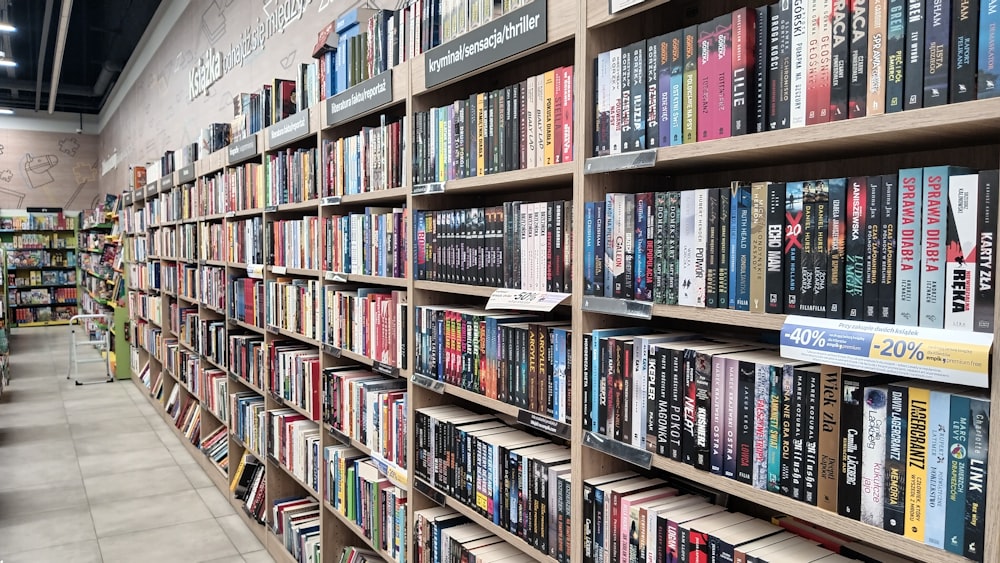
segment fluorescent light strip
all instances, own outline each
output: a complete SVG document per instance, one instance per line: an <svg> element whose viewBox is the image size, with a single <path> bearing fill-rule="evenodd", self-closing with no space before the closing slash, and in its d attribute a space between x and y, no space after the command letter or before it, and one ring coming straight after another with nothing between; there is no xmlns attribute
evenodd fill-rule
<svg viewBox="0 0 1000 563"><path fill-rule="evenodd" d="M0 66L5 67L16 67L17 65L18 64L14 61L9 59L0 59Z"/></svg>
<svg viewBox="0 0 1000 563"><path fill-rule="evenodd" d="M12 33L17 31L16 27L8 23L0 23L0 32L10 32Z"/></svg>
<svg viewBox="0 0 1000 563"><path fill-rule="evenodd" d="M0 108L0 115L10 115L14 114L14 110L7 108Z"/></svg>

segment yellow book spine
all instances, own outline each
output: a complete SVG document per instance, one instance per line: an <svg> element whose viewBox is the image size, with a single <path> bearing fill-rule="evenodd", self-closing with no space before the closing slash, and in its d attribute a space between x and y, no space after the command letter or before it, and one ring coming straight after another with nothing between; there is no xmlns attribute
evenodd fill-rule
<svg viewBox="0 0 1000 563"><path fill-rule="evenodd" d="M908 392L906 469L905 522L904 536L922 542L925 538L927 472L930 390L926 388L910 386Z"/></svg>
<svg viewBox="0 0 1000 563"><path fill-rule="evenodd" d="M544 74L544 165L550 165L554 163L554 153L555 149L554 142L554 82L555 70L550 70Z"/></svg>

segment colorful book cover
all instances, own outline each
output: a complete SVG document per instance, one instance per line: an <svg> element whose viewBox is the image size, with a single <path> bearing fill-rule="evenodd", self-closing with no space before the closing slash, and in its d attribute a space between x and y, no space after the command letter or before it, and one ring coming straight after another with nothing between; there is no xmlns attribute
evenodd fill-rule
<svg viewBox="0 0 1000 563"><path fill-rule="evenodd" d="M830 262L830 254L828 245L830 224L830 185L827 179L816 180L814 189L816 203L815 232L813 247L812 276L813 290L810 313L814 316L827 317L828 282Z"/></svg>
<svg viewBox="0 0 1000 563"><path fill-rule="evenodd" d="M864 523L881 528L883 527L884 463L885 458L887 389L884 385L864 388L862 433L865 438L862 442L861 466L861 487L864 492L861 496L861 505L860 520Z"/></svg>
<svg viewBox="0 0 1000 563"><path fill-rule="evenodd" d="M680 285L680 275L679 270L680 264L681 216L681 193L676 191L667 192L667 232L665 248L665 282L666 286L665 297L665 304L672 305L678 304Z"/></svg>
<svg viewBox="0 0 1000 563"><path fill-rule="evenodd" d="M622 152L622 90L621 86L622 78L623 48L611 49L609 56L608 95L607 110L609 114L610 139L609 143L608 154L618 154ZM541 157L537 165L543 165L545 161L544 156L544 138L538 149ZM544 118L539 123L540 130L544 130L545 123Z"/></svg>
<svg viewBox="0 0 1000 563"><path fill-rule="evenodd" d="M770 185L766 182L754 182L751 189L750 232L749 256L750 262L750 305L748 309L752 312L761 313L765 312L765 274L766 238L766 209L767 191Z"/></svg>
<svg viewBox="0 0 1000 563"><path fill-rule="evenodd" d="M698 98L698 74L699 36L700 26L688 26L683 33L683 86L682 103L683 119L682 130L684 144L696 142L698 138L698 110L697 106Z"/></svg>
<svg viewBox="0 0 1000 563"><path fill-rule="evenodd" d="M781 402L782 393L781 388L783 379L782 370L775 367L770 369L768 382L769 390L768 400L767 447L766 465L767 471L766 490L776 493L781 493L780 459L781 455L781 423L782 419Z"/></svg>
<svg viewBox="0 0 1000 563"><path fill-rule="evenodd" d="M998 84L999 77L997 52L1000 45L1000 37L998 33L1000 29L1000 4L992 0L979 0L979 20L977 90L977 99L991 98L1000 95Z"/></svg>
<svg viewBox="0 0 1000 563"><path fill-rule="evenodd" d="M666 258L667 214L667 192L655 192L654 197L654 223L653 248L653 263L652 300L656 303L665 303L666 281Z"/></svg>
<svg viewBox="0 0 1000 563"><path fill-rule="evenodd" d="M719 290L719 272L720 236L719 189L712 188L708 190L707 211L706 272L706 307L713 308L724 306L718 302Z"/></svg>
<svg viewBox="0 0 1000 563"><path fill-rule="evenodd" d="M668 35L662 35L646 40L646 115L646 136L648 148L655 148L668 145L663 143L663 139L669 141L669 120L665 124L661 113L664 108L669 108L669 91L661 89L669 84L669 71L667 66L668 50ZM660 128L664 123L667 127L667 131L661 133Z"/></svg>
<svg viewBox="0 0 1000 563"><path fill-rule="evenodd" d="M953 103L976 100L976 69L978 61L977 51L979 35L978 24L979 15L978 4L977 0L955 0L952 10L951 65L949 70L950 90L950 101Z"/></svg>
<svg viewBox="0 0 1000 563"><path fill-rule="evenodd" d="M787 182L785 196L785 224L784 247L784 270L785 314L797 313L799 309L799 296L801 280L802 261L803 215L803 182Z"/></svg>
<svg viewBox="0 0 1000 563"><path fill-rule="evenodd" d="M845 248L845 291L844 318L850 320L864 320L864 302L867 229L867 177L852 177L848 181L847 203L846 207L847 217L846 225L847 233Z"/></svg>
<svg viewBox="0 0 1000 563"><path fill-rule="evenodd" d="M846 202L846 178L833 178L828 180L829 190L829 216L827 245L829 256L826 282L827 286L827 318L842 318L844 314L844 283L846 224L845 208Z"/></svg>
<svg viewBox="0 0 1000 563"><path fill-rule="evenodd" d="M850 119L867 115L868 83L869 71L870 66L868 49L869 45L869 0L853 0L852 4L850 44L850 60L851 66L849 88L848 93L849 97L848 110Z"/></svg>
<svg viewBox="0 0 1000 563"><path fill-rule="evenodd" d="M851 64L850 57L850 22L851 18L850 3L846 0L834 0L833 4L830 66L831 70L830 119L836 121L847 119L848 115L848 94Z"/></svg>
<svg viewBox="0 0 1000 563"><path fill-rule="evenodd" d="M791 39L790 112L790 128L806 126L807 105L808 31L809 23L807 9L807 0L790 0L791 6Z"/></svg>
<svg viewBox="0 0 1000 563"><path fill-rule="evenodd" d="M696 263L700 260L704 269L704 248L696 248L696 222L704 223L704 217L700 221L696 216L696 190L687 190L680 192L679 251L678 276L680 281L678 285L678 305L697 306L704 303L698 293L696 286L698 277L704 281L704 270L699 277L695 273Z"/></svg>
<svg viewBox="0 0 1000 563"><path fill-rule="evenodd" d="M785 215L785 195L786 187L784 183L772 183L768 185L766 196L766 250L765 297L765 312L779 314L784 312L784 288L785 284L784 273Z"/></svg>
<svg viewBox="0 0 1000 563"><path fill-rule="evenodd" d="M896 174L884 174L882 178L880 198L881 202L880 255L879 280L878 322L890 324L895 320L895 292L897 268L896 264L898 236L897 230L898 200L897 178Z"/></svg>
<svg viewBox="0 0 1000 563"><path fill-rule="evenodd" d="M698 26L699 41L698 54L698 112L697 119L698 141L703 141L728 137L731 135L732 93L732 14L725 14Z"/></svg>
<svg viewBox="0 0 1000 563"><path fill-rule="evenodd" d="M770 375L773 368L767 362L756 362L753 392L753 433L752 450L753 454L752 473L752 486L757 489L767 490L768 470L768 442L769 438L770 390Z"/></svg>
<svg viewBox="0 0 1000 563"><path fill-rule="evenodd" d="M617 218L620 216L616 208L619 207L617 193L611 193L605 195L605 224L604 233L605 237L604 272L604 296L613 297L616 278L621 275L624 264L624 238L623 233L618 233L615 229L621 229L621 225L616 225L616 222L622 222Z"/></svg>
<svg viewBox="0 0 1000 563"><path fill-rule="evenodd" d="M718 200L719 231L718 252L719 256L718 265L718 306L722 308L729 308L730 290L730 268L733 258L730 252L730 242L732 238L731 203L731 190L727 188L717 188Z"/></svg>
<svg viewBox="0 0 1000 563"><path fill-rule="evenodd" d="M945 302L945 329L965 331L973 331L976 288L976 271L978 232L977 233L979 183L978 174L951 176L949 180L946 251L945 282L946 291Z"/></svg>
<svg viewBox="0 0 1000 563"><path fill-rule="evenodd" d="M807 46L808 52L806 81L807 79L806 125L830 122L832 63L832 40L833 36L831 14L831 2L827 0L808 0Z"/></svg>
<svg viewBox="0 0 1000 563"><path fill-rule="evenodd" d="M887 114L902 111L903 107L904 77L903 73L905 68L904 55L906 47L906 18L905 14L906 0L889 0L887 12L888 18L886 36L886 68L885 109Z"/></svg>
<svg viewBox="0 0 1000 563"><path fill-rule="evenodd" d="M707 245L707 218L708 188L695 190L694 201L695 208L694 227L694 267L691 274L693 282L689 290L695 298L695 306L704 307L705 301L706 267L705 249Z"/></svg>
<svg viewBox="0 0 1000 563"><path fill-rule="evenodd" d="M924 43L923 41L925 25L924 16L924 0L906 0L906 47L903 79L904 83L904 110L917 109L923 107Z"/></svg>
<svg viewBox="0 0 1000 563"><path fill-rule="evenodd" d="M978 332L993 333L993 328L995 291L994 248L997 232L997 219L998 183L1000 183L1000 171L996 170L979 171L979 185L977 235L976 288L974 303L974 330Z"/></svg>
<svg viewBox="0 0 1000 563"><path fill-rule="evenodd" d="M649 239L650 229L655 221L653 206L653 193L646 192L635 195L635 224L634 247L635 253L634 280L634 298L641 301L652 301L652 262L653 258L651 253L647 253L647 247L651 247L653 241Z"/></svg>
<svg viewBox="0 0 1000 563"><path fill-rule="evenodd" d="M925 26L925 41L924 94L923 107L931 107L949 104L949 67L951 58L950 47L951 6L950 2L942 2L930 1L926 3Z"/></svg>
<svg viewBox="0 0 1000 563"><path fill-rule="evenodd" d="M813 265L815 258L814 250L816 235L816 197L815 182L806 180L803 184L802 258L801 279L799 288L798 305L799 314L806 315L812 315L813 287Z"/></svg>
<svg viewBox="0 0 1000 563"><path fill-rule="evenodd" d="M754 67L756 35L756 11L745 7L739 7L731 15L731 44L732 48L731 63L731 81L732 87L730 99L731 117L730 134L734 136L747 134L751 117L756 117L751 112L750 104L755 102L749 95L752 85L756 83L756 76Z"/></svg>
<svg viewBox="0 0 1000 563"><path fill-rule="evenodd" d="M940 390L932 390L930 394L929 419L929 430L927 461L925 536L924 543L939 548L944 549L946 517L946 503L949 478L947 461L950 420L951 393Z"/></svg>
<svg viewBox="0 0 1000 563"><path fill-rule="evenodd" d="M904 527L904 536L920 542L924 541L927 516L927 478L929 435L933 430L930 426L930 390L925 386L918 384L910 386L908 390L906 454L906 483Z"/></svg>
<svg viewBox="0 0 1000 563"><path fill-rule="evenodd" d="M594 290L595 258L595 202L585 202L584 265L584 274L585 282L584 295L595 295Z"/></svg>
<svg viewBox="0 0 1000 563"><path fill-rule="evenodd" d="M669 116L669 146L681 145L684 141L684 92L686 82L685 67L685 45L686 31L677 30L669 34Z"/></svg>
<svg viewBox="0 0 1000 563"><path fill-rule="evenodd" d="M593 254L594 258L593 295L598 296L609 296L606 292L608 286L605 281L607 273L606 260L607 260L606 249L606 228L607 224L606 215L607 206L605 202L594 202L594 250Z"/></svg>
<svg viewBox="0 0 1000 563"><path fill-rule="evenodd" d="M896 266L895 311L895 324L906 326L918 326L919 283L922 256L921 247L922 229L923 225L922 208L923 169L919 168L900 169L898 183L898 195Z"/></svg>
<svg viewBox="0 0 1000 563"><path fill-rule="evenodd" d="M636 230L636 195L628 193L619 195L624 201L624 207L621 215L624 219L622 232L624 237L624 253L623 276L619 287L617 278L614 296L632 300L635 295L635 277L636 247L635 242ZM616 225L619 220L616 216Z"/></svg>
<svg viewBox="0 0 1000 563"><path fill-rule="evenodd" d="M969 422L970 410L970 397L959 393L951 394L948 434L947 480L946 512L943 548L949 552L960 555L964 554L964 543L966 508L966 496L969 458L968 453L970 426Z"/></svg>
<svg viewBox="0 0 1000 563"><path fill-rule="evenodd" d="M740 185L737 191L732 192L733 200L730 207L734 212L731 218L731 224L735 223L736 229L731 232L731 237L735 242L735 252L731 252L731 260L733 267L730 268L730 302L734 304L733 309L743 311L750 311L750 241L752 193L750 185Z"/></svg>
<svg viewBox="0 0 1000 563"><path fill-rule="evenodd" d="M967 169L946 166L924 167L923 178L923 210L924 218L921 242L922 256L920 283L919 326L934 328L943 328L945 320L945 294L947 287L945 280L948 224L947 217L949 180L950 176L968 173Z"/></svg>
<svg viewBox="0 0 1000 563"><path fill-rule="evenodd" d="M623 99L623 107L628 113L622 117L628 121L628 134L630 142L629 146L623 146L623 152L646 149L646 126L645 109L647 105L645 86L646 67L645 52L645 41L640 41L630 45L627 49L630 55L628 82L629 94L628 106ZM623 84L623 96L624 94L625 84Z"/></svg>

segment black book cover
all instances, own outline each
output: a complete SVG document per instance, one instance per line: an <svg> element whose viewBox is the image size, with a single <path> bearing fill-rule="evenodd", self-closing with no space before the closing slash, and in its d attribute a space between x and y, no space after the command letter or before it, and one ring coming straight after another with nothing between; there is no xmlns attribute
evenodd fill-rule
<svg viewBox="0 0 1000 563"><path fill-rule="evenodd" d="M624 277L621 297L625 299L634 299L634 279L635 255L636 251L635 244L635 194L620 194L616 197L624 197L624 245L625 249L624 260Z"/></svg>
<svg viewBox="0 0 1000 563"><path fill-rule="evenodd" d="M906 483L905 478L907 458L907 444L908 390L906 386L891 384L888 388L887 422L885 468L885 487L883 527L888 531L903 535L905 526L905 499Z"/></svg>
<svg viewBox="0 0 1000 563"><path fill-rule="evenodd" d="M693 466L706 471L710 470L711 431L710 427L713 371L713 354L709 352L698 352L694 360L695 411L694 416L694 447Z"/></svg>
<svg viewBox="0 0 1000 563"><path fill-rule="evenodd" d="M814 293L813 287L814 265L816 258L815 243L817 234L816 225L817 204L816 199L817 190L815 181L804 181L802 185L802 246L800 266L801 273L798 289L798 314L812 316Z"/></svg>
<svg viewBox="0 0 1000 563"><path fill-rule="evenodd" d="M654 224L653 237L653 281L652 288L654 303L665 303L666 281L666 267L667 205L667 192L655 192L654 197L654 205L653 220Z"/></svg>
<svg viewBox="0 0 1000 563"><path fill-rule="evenodd" d="M889 0L887 13L886 42L886 62L885 85L886 113L898 112L903 110L905 54L906 50L906 19L905 10L907 0Z"/></svg>
<svg viewBox="0 0 1000 563"><path fill-rule="evenodd" d="M621 47L619 87L619 113L617 117L621 132L621 153L634 151L635 136L632 126L631 116L632 98L632 50L636 47L636 43ZM616 120L612 118L612 124Z"/></svg>
<svg viewBox="0 0 1000 563"><path fill-rule="evenodd" d="M848 0L834 0L833 7L832 24L831 59L831 97L830 118L832 122L848 118L848 102L851 62L850 58L851 54L850 43L852 19Z"/></svg>
<svg viewBox="0 0 1000 563"><path fill-rule="evenodd" d="M634 342L631 338L622 341L622 361L615 378L615 439L626 444L631 442L632 419L633 366Z"/></svg>
<svg viewBox="0 0 1000 563"><path fill-rule="evenodd" d="M717 188L709 191L718 191L718 219L719 223L717 247L718 251L717 287L718 295L717 302L719 308L729 308L730 264L733 258L730 253L731 224L731 191L726 188Z"/></svg>
<svg viewBox="0 0 1000 563"><path fill-rule="evenodd" d="M810 312L812 316L827 317L828 282L829 276L829 253L828 244L830 216L830 199L829 182L824 179L815 181L816 218L815 236L813 243L813 261L812 265L813 275L813 293Z"/></svg>
<svg viewBox="0 0 1000 563"><path fill-rule="evenodd" d="M787 0L782 0L778 3L780 16L779 30L778 69L779 74L778 89L776 99L776 117L771 117L772 129L785 129L790 127L791 107L791 86L792 58L791 35L792 23L791 2Z"/></svg>
<svg viewBox="0 0 1000 563"><path fill-rule="evenodd" d="M667 377L669 388L668 394L669 416L668 443L665 450L661 455L665 455L675 461L683 461L683 454L684 431L686 422L685 413L685 406L686 392L684 371L685 357L685 352L681 350L671 349Z"/></svg>
<svg viewBox="0 0 1000 563"><path fill-rule="evenodd" d="M667 223L665 251L666 260L665 281L666 286L665 295L665 304L677 305L679 286L679 274L678 270L679 256L680 210L680 192L667 192Z"/></svg>
<svg viewBox="0 0 1000 563"><path fill-rule="evenodd" d="M846 232L845 212L846 198L846 180L842 178L834 178L829 180L829 206L828 239L827 246L829 254L827 277L827 318L843 318L844 312L844 275Z"/></svg>
<svg viewBox="0 0 1000 563"><path fill-rule="evenodd" d="M990 400L984 397L973 397L970 402L970 429L968 440L969 464L966 497L966 508L964 550L965 557L978 561L983 561L985 536L985 517L987 500L988 458L988 451L990 420Z"/></svg>
<svg viewBox="0 0 1000 563"><path fill-rule="evenodd" d="M566 288L563 287L564 274L564 251L563 247L564 243L563 237L564 231L563 201L557 201L555 202L549 202L550 214L552 218L551 232L553 253L552 268L552 287L555 292L563 292Z"/></svg>
<svg viewBox="0 0 1000 563"><path fill-rule="evenodd" d="M739 360L737 391L738 395L735 403L738 410L737 419L737 427L733 435L736 441L736 478L739 482L749 485L753 484L753 467L755 396L756 362L749 360Z"/></svg>
<svg viewBox="0 0 1000 563"><path fill-rule="evenodd" d="M806 415L807 417L809 379L807 373L797 369L794 372L794 386L792 392L791 421L791 453L790 476L790 497L800 501L805 501L805 461Z"/></svg>
<svg viewBox="0 0 1000 563"><path fill-rule="evenodd" d="M766 62L766 78L767 82L766 95L766 108L767 130L773 130L778 129L778 108L780 99L782 74L781 73L781 48L782 42L781 7L779 2L767 6L768 25L767 30L768 37L767 48L767 57L761 60Z"/></svg>
<svg viewBox="0 0 1000 563"><path fill-rule="evenodd" d="M775 182L768 185L766 198L766 234L765 289L766 295L765 312L769 313L780 314L784 312L784 264L785 218L785 183Z"/></svg>
<svg viewBox="0 0 1000 563"><path fill-rule="evenodd" d="M632 150L641 150L646 148L646 107L647 103L646 92L646 54L645 41L640 41L631 45L631 54L632 60L630 81L631 103L628 114L631 121Z"/></svg>
<svg viewBox="0 0 1000 563"><path fill-rule="evenodd" d="M869 42L868 23L868 14L869 4L868 0L854 0L852 8L850 42L850 70L848 114L850 118L864 117L867 113L867 104L868 70L869 66L868 55Z"/></svg>
<svg viewBox="0 0 1000 563"><path fill-rule="evenodd" d="M769 67L768 63L769 45L769 7L765 5L756 8L754 15L753 71L748 103L752 104L749 133L758 133L768 130L768 75Z"/></svg>
<svg viewBox="0 0 1000 563"><path fill-rule="evenodd" d="M661 63L660 49L667 49L667 35L663 34L646 40L645 61L646 68L645 83L645 97L647 101L645 105L645 119L646 147L651 148L656 148L660 146L659 140L660 106L659 76ZM666 91L662 95L669 95Z"/></svg>
<svg viewBox="0 0 1000 563"><path fill-rule="evenodd" d="M924 71L924 107L931 107L949 104L949 76L951 56L951 15L950 8L952 3L939 0L927 0L925 4Z"/></svg>
<svg viewBox="0 0 1000 563"><path fill-rule="evenodd" d="M802 274L804 222L803 217L803 182L791 182L786 184L785 199L785 224L783 258L785 303L783 311L787 314L797 314L800 308L799 303L800 287Z"/></svg>
<svg viewBox="0 0 1000 563"><path fill-rule="evenodd" d="M816 507L818 499L817 490L819 475L819 457L818 450L820 410L820 371L807 369L799 372L806 377L798 379L806 383L804 397L805 402L803 428L804 458L803 501Z"/></svg>
<svg viewBox="0 0 1000 563"><path fill-rule="evenodd" d="M598 391L598 408L597 433L603 436L608 436L608 406L609 376L614 370L614 357L612 349L612 343L610 338L605 338L599 340L599 347L600 367L596 379Z"/></svg>
<svg viewBox="0 0 1000 563"><path fill-rule="evenodd" d="M650 379L650 385L653 391L647 390L647 436L655 436L655 441L646 443L646 449L660 456L666 456L668 451L670 424L670 373L672 358L671 350L663 347L655 346L651 350L651 358L650 369L653 374Z"/></svg>
<svg viewBox="0 0 1000 563"><path fill-rule="evenodd" d="M683 421L680 462L690 465L695 465L696 401L696 359L698 355L696 351L689 349L684 349L683 356L682 371L679 378L681 387L683 411Z"/></svg>
<svg viewBox="0 0 1000 563"><path fill-rule="evenodd" d="M882 182L881 176L869 176L868 179L866 208L867 212L864 277L864 321L869 322L878 322L879 286L879 277L881 250Z"/></svg>
<svg viewBox="0 0 1000 563"><path fill-rule="evenodd" d="M951 65L949 76L950 84L950 101L954 103L975 100L977 96L976 74L978 61L979 5L972 0L954 0L952 18Z"/></svg>
<svg viewBox="0 0 1000 563"><path fill-rule="evenodd" d="M864 320L864 303L867 226L867 187L867 176L849 178L847 184L845 262L844 318L850 320Z"/></svg>
<svg viewBox="0 0 1000 563"><path fill-rule="evenodd" d="M881 236L879 284L879 301L878 322L890 324L895 323L895 306L897 257L897 235L898 191L897 178L895 174L887 174L882 176L881 208Z"/></svg>
<svg viewBox="0 0 1000 563"><path fill-rule="evenodd" d="M979 190L977 238L978 239L976 271L978 280L975 298L974 321L973 327L976 332L992 333L994 325L995 279L995 261L994 256L997 233L997 219L998 183L1000 183L1000 173L996 170L979 171Z"/></svg>
<svg viewBox="0 0 1000 563"><path fill-rule="evenodd" d="M709 308L715 308L720 306L718 301L719 263L719 240L720 226L719 203L719 189L710 187L707 191L707 240L705 277L706 275L705 289L706 293L705 306Z"/></svg>

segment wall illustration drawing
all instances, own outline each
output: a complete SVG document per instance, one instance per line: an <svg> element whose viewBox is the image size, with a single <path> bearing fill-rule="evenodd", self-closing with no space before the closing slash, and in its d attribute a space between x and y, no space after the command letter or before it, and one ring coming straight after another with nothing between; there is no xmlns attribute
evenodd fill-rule
<svg viewBox="0 0 1000 563"><path fill-rule="evenodd" d="M0 208L51 207L61 207L68 210L80 210L90 206L90 202L102 194L98 180L97 137L92 135L6 130L0 128Z"/></svg>

